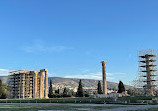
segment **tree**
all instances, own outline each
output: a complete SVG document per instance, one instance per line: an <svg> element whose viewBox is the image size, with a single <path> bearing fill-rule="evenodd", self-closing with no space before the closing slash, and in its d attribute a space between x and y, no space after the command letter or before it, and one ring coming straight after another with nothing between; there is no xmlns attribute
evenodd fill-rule
<svg viewBox="0 0 158 111"><path fill-rule="evenodd" d="M4 93L3 92L0 98L2 99L6 99L7 97L8 96Z"/></svg>
<svg viewBox="0 0 158 111"><path fill-rule="evenodd" d="M124 85L122 81L120 81L118 87L118 93L121 93L125 91L125 89Z"/></svg>
<svg viewBox="0 0 158 111"><path fill-rule="evenodd" d="M132 89L128 89L127 92L128 94L132 96L141 95L143 94L143 91L141 89L133 88Z"/></svg>
<svg viewBox="0 0 158 111"><path fill-rule="evenodd" d="M2 80L0 80L0 99L6 99L7 98L6 93L7 92L5 86L2 82Z"/></svg>
<svg viewBox="0 0 158 111"><path fill-rule="evenodd" d="M67 90L65 86L63 93L65 95L67 95Z"/></svg>
<svg viewBox="0 0 158 111"><path fill-rule="evenodd" d="M98 85L98 89L97 87L98 93L99 94L103 94L101 86L101 82L99 80Z"/></svg>
<svg viewBox="0 0 158 111"><path fill-rule="evenodd" d="M83 97L83 92L82 83L80 79L79 84L77 94L78 97Z"/></svg>
<svg viewBox="0 0 158 111"><path fill-rule="evenodd" d="M72 96L76 96L76 94L73 90L72 92Z"/></svg>
<svg viewBox="0 0 158 111"><path fill-rule="evenodd" d="M58 95L60 93L60 89L58 87Z"/></svg>
<svg viewBox="0 0 158 111"><path fill-rule="evenodd" d="M89 92L87 91L85 91L84 94L85 97L89 97Z"/></svg>
<svg viewBox="0 0 158 111"><path fill-rule="evenodd" d="M60 89L58 88L59 89L55 90L55 93L58 94L60 93Z"/></svg>
<svg viewBox="0 0 158 111"><path fill-rule="evenodd" d="M58 90L55 90L55 94L58 94Z"/></svg>
<svg viewBox="0 0 158 111"><path fill-rule="evenodd" d="M2 84L2 80L0 80L0 86L2 86L3 82Z"/></svg>
<svg viewBox="0 0 158 111"><path fill-rule="evenodd" d="M0 98L1 96L4 91L3 92L3 87L2 80L0 80Z"/></svg>
<svg viewBox="0 0 158 111"><path fill-rule="evenodd" d="M68 92L65 86L63 93L63 97L70 97L73 96L69 93L68 95Z"/></svg>
<svg viewBox="0 0 158 111"><path fill-rule="evenodd" d="M52 97L53 93L52 82L52 80L50 80L49 92L48 96L51 97Z"/></svg>

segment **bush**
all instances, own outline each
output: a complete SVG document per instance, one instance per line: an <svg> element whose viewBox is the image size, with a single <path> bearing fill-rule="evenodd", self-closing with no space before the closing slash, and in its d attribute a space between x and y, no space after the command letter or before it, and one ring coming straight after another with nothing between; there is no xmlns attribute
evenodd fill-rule
<svg viewBox="0 0 158 111"><path fill-rule="evenodd" d="M49 95L49 98L56 98L67 97L71 97L73 95L69 94L52 94L54 95Z"/></svg>
<svg viewBox="0 0 158 111"><path fill-rule="evenodd" d="M69 94L63 94L62 97L71 97L73 95Z"/></svg>
<svg viewBox="0 0 158 111"><path fill-rule="evenodd" d="M0 98L1 99L6 99L7 98L6 94L2 93L2 94Z"/></svg>
<svg viewBox="0 0 158 111"><path fill-rule="evenodd" d="M85 97L89 97L89 94L85 94Z"/></svg>

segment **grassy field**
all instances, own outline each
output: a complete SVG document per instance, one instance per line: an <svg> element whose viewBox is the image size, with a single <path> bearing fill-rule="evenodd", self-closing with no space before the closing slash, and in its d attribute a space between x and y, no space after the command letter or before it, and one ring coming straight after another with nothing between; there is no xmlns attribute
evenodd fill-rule
<svg viewBox="0 0 158 111"><path fill-rule="evenodd" d="M47 110L70 110L81 111L86 110L90 111L95 110L99 110L110 109L122 107L129 107L129 105L119 105L101 104L108 101L112 101L112 99L106 98L95 98L97 99L91 98L53 98L51 99L0 99L0 111L30 111ZM138 100L150 100L153 98L151 97L120 97L122 98L118 98L118 100L123 101L129 101L132 103L136 102ZM158 111L158 109L154 108L153 108L149 111ZM146 109L144 110L137 110L140 111L145 111Z"/></svg>
<svg viewBox="0 0 158 111"><path fill-rule="evenodd" d="M113 101L112 99L108 98L94 98L96 99L92 98L75 98L69 97L71 98L59 98L43 99L0 99L0 103L101 103ZM129 102L132 103L136 103L137 100L152 100L152 97L121 97L117 99L120 101L127 101L129 104Z"/></svg>
<svg viewBox="0 0 158 111"><path fill-rule="evenodd" d="M100 110L111 109L121 107L123 106L112 106L96 105L88 105L80 104L76 105L72 104L61 104L45 103L41 103L25 104L23 103L19 104L13 103L15 104L5 104L1 103L0 106L0 111L31 111L46 110L69 110L69 111L71 110L76 111L81 110L79 111L86 110L90 111L95 110Z"/></svg>
<svg viewBox="0 0 158 111"><path fill-rule="evenodd" d="M96 98L98 99L90 98L53 98L51 99L0 99L0 103L94 103L101 102L110 101L110 99L104 98Z"/></svg>
<svg viewBox="0 0 158 111"><path fill-rule="evenodd" d="M137 100L152 100L153 97L140 96L138 97L119 97L118 100L130 102L129 101L132 103L136 103ZM154 98L156 98L155 96Z"/></svg>

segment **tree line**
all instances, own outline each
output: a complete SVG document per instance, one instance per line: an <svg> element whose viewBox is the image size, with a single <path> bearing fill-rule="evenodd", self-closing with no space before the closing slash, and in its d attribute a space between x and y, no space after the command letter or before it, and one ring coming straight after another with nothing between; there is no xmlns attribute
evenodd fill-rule
<svg viewBox="0 0 158 111"><path fill-rule="evenodd" d="M62 93L60 93L60 89L58 89L54 91L53 90L52 84L52 80L50 80L49 91L48 97L51 98L69 97L73 97L71 96L78 97L89 97L89 93L88 91L84 91L83 89L82 82L80 79L78 87L77 92L72 91L71 93L69 92L68 91L66 87L64 88ZM7 85L2 83L2 80L0 80L0 99L12 98L11 97L11 86ZM127 93L133 96L136 95L142 95L143 93L142 91L136 88L131 88L133 89L129 89L128 88ZM120 81L118 85L118 91L115 92L120 93L121 93L125 91L125 89L124 85L122 81ZM97 93L99 94L103 94L101 83L102 82L98 81L97 89Z"/></svg>
<svg viewBox="0 0 158 111"><path fill-rule="evenodd" d="M52 80L50 80L49 91L48 97L51 98L53 98L58 97L56 98L65 97L69 97L73 96L78 97L89 97L89 92L85 91L85 92L83 91L82 82L80 79L79 83L78 88L76 93L72 91L72 93L68 93L68 91L66 87L64 88L63 93L60 94L59 91L61 89L55 90L55 93L53 93L52 82ZM121 93L125 91L125 89L124 85L122 81L120 81L118 87L118 93ZM103 94L101 83L102 82L98 81L97 92L99 94Z"/></svg>
<svg viewBox="0 0 158 111"><path fill-rule="evenodd" d="M78 97L89 97L89 96L88 92L83 92L82 82L80 79L78 89L76 93L72 91L72 93L69 93L66 87L64 88L63 93L60 94L60 89L53 91L52 84L52 80L50 80L49 91L48 97L51 98L53 98L58 97L56 98L65 97L69 97L73 96ZM54 92L56 93L53 93Z"/></svg>

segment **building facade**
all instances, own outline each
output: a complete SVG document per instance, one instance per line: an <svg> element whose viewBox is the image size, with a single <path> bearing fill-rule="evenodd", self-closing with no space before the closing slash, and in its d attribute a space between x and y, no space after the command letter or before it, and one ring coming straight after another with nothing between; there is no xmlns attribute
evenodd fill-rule
<svg viewBox="0 0 158 111"><path fill-rule="evenodd" d="M10 82L12 89L11 94L12 98L17 98L21 99L30 98L38 98L42 99L44 98L48 98L48 71L47 69L43 69L38 72L36 71L21 71L23 70L16 71L9 72L11 73L10 78Z"/></svg>

